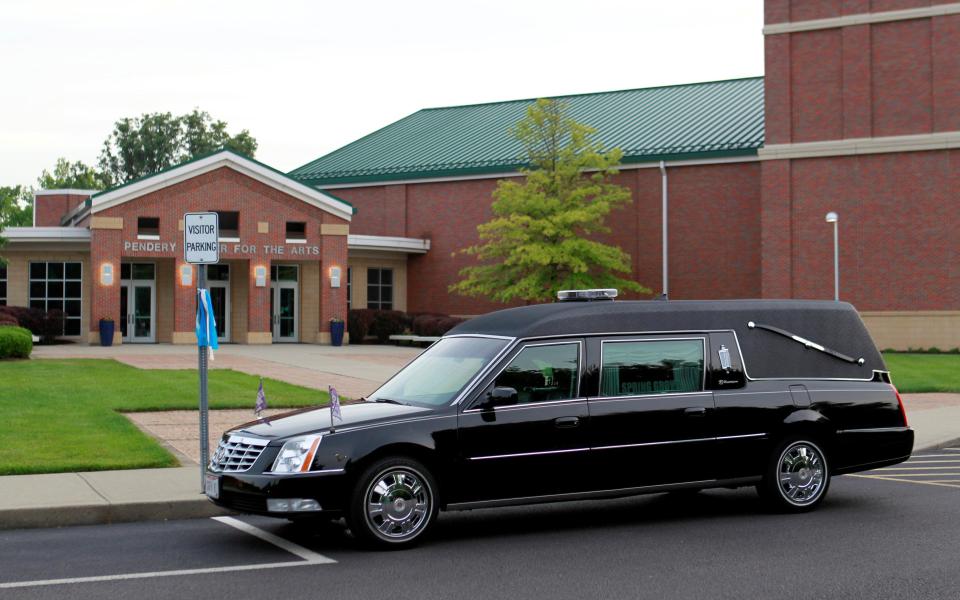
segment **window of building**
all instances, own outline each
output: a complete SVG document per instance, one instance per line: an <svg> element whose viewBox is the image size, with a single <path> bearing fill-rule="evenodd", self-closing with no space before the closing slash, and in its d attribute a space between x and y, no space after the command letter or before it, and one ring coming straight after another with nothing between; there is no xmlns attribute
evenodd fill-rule
<svg viewBox="0 0 960 600"><path fill-rule="evenodd" d="M159 239L159 217L138 217L137 222L137 235L138 239Z"/></svg>
<svg viewBox="0 0 960 600"><path fill-rule="evenodd" d="M120 271L121 273L121 280L155 280L156 268L153 263L122 263Z"/></svg>
<svg viewBox="0 0 960 600"><path fill-rule="evenodd" d="M7 265L0 263L0 306L5 306L7 303Z"/></svg>
<svg viewBox="0 0 960 600"><path fill-rule="evenodd" d="M275 266L271 266L271 281L298 281L298 267L295 265L279 265Z"/></svg>
<svg viewBox="0 0 960 600"><path fill-rule="evenodd" d="M372 309L393 310L393 269L385 268L369 268L367 271L367 307Z"/></svg>
<svg viewBox="0 0 960 600"><path fill-rule="evenodd" d="M235 211L209 211L218 213L219 240L223 241L239 241L239 212Z"/></svg>
<svg viewBox="0 0 960 600"><path fill-rule="evenodd" d="M562 400L576 398L578 394L578 377L579 343L563 343L557 344L529 346L523 349L496 379L494 385L498 387L509 387L518 391L518 404Z"/></svg>
<svg viewBox="0 0 960 600"><path fill-rule="evenodd" d="M306 222L286 222L286 243L302 243L306 242Z"/></svg>
<svg viewBox="0 0 960 600"><path fill-rule="evenodd" d="M53 310L62 310L65 316L64 322L63 335L76 336L81 334L82 266L80 262L29 262L29 304L31 308L38 308L46 311Z"/></svg>
<svg viewBox="0 0 960 600"><path fill-rule="evenodd" d="M346 285L347 299L347 307L350 311L352 304L352 272L350 266L347 269L347 281Z"/></svg>
<svg viewBox="0 0 960 600"><path fill-rule="evenodd" d="M670 393L688 393L703 390L704 362L704 347L702 339L672 340L613 342L604 342L602 352L601 394L607 397Z"/></svg>

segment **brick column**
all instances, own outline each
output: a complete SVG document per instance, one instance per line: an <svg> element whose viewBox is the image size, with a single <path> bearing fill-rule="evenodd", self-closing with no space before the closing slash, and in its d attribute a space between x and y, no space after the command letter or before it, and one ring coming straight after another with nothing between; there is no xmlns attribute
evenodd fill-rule
<svg viewBox="0 0 960 600"><path fill-rule="evenodd" d="M87 276L91 278L90 287L92 294L89 304L90 310L89 340L90 344L99 344L99 319L104 318L113 319L116 324L113 343L119 345L122 341L120 318L120 263L122 243L122 232L123 220L119 218L95 218L91 219L91 249L90 272ZM113 272L113 282L109 285L101 284L101 274L104 265L111 265Z"/></svg>
<svg viewBox="0 0 960 600"><path fill-rule="evenodd" d="M174 292L173 296L174 306L174 326L171 341L175 344L196 344L195 328L196 322L196 295L198 268L185 262L180 258L176 258L175 263L174 282L173 286ZM190 285L182 285L181 272L182 268L189 268L191 272Z"/></svg>
<svg viewBox="0 0 960 600"><path fill-rule="evenodd" d="M323 344L330 344L331 340L329 323L330 319L335 317L346 320L347 314L347 299L346 286L348 225L323 224L322 228L321 245L321 253L322 259L320 273L320 333L317 340ZM341 271L340 288L331 288L330 271L332 267L339 267ZM349 340L345 335L345 344Z"/></svg>
<svg viewBox="0 0 960 600"><path fill-rule="evenodd" d="M271 264L269 260L253 259L248 264L249 269L247 282L248 288L247 317L247 344L272 344L272 337L270 322L272 317L270 313L270 299L271 289L270 270ZM266 270L265 277L265 285L257 288L255 271L257 267L262 267Z"/></svg>

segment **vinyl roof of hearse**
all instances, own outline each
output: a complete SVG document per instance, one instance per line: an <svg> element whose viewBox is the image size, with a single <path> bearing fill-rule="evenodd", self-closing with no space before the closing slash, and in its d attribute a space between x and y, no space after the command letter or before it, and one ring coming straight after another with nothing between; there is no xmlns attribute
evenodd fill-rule
<svg viewBox="0 0 960 600"><path fill-rule="evenodd" d="M732 330L736 332L750 377L800 377L870 379L874 370L886 371L883 360L854 307L845 302L797 300L711 300L639 301L560 302L506 309L473 318L452 329L447 335L482 334L526 338L599 334L671 332L694 332ZM748 328L750 321L780 328L842 353L865 360L862 365L848 363L766 330Z"/></svg>

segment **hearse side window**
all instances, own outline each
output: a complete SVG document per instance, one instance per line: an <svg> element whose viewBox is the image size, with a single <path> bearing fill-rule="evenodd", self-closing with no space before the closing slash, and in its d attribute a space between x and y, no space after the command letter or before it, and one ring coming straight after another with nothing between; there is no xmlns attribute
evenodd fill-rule
<svg viewBox="0 0 960 600"><path fill-rule="evenodd" d="M601 395L606 397L627 396L650 394L695 392L703 390L704 358L704 345L702 339L690 340L663 340L616 342L607 341L603 343L601 379Z"/></svg>
<svg viewBox="0 0 960 600"><path fill-rule="evenodd" d="M579 343L566 343L562 344L540 345L527 346L513 359L509 365L497 378L494 385L498 387L508 387L516 389L518 393L518 404L571 399L577 397L579 350Z"/></svg>

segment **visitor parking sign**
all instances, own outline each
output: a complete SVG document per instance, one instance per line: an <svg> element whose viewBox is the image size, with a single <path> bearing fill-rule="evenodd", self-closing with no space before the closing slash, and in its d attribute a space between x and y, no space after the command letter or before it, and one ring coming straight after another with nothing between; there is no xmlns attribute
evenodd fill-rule
<svg viewBox="0 0 960 600"><path fill-rule="evenodd" d="M184 261L193 264L214 264L219 262L219 230L217 213L210 212L204 213L185 213L184 218Z"/></svg>

